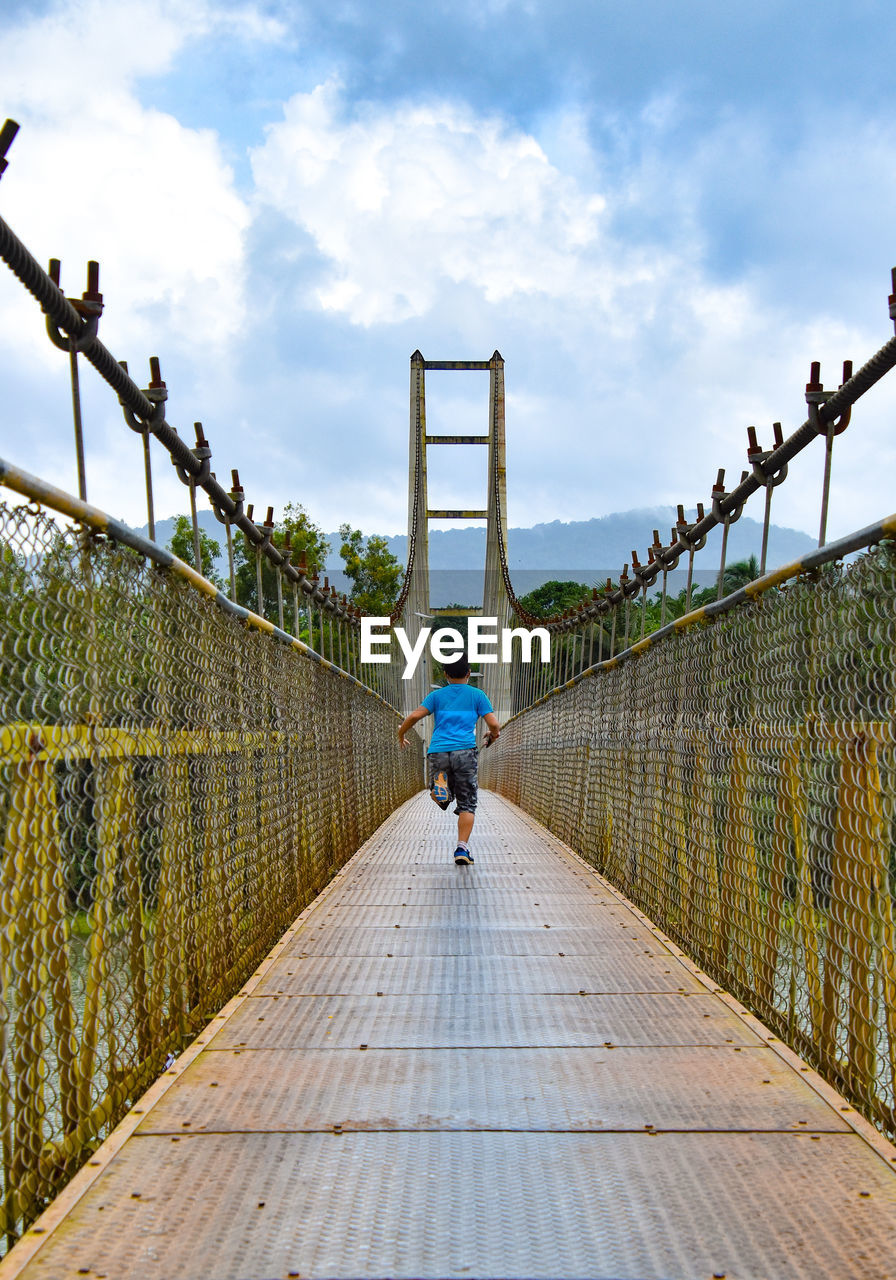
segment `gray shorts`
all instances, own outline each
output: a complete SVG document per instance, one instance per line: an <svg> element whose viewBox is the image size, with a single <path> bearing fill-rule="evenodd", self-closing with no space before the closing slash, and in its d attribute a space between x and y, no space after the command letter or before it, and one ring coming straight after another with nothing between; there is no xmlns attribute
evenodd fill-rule
<svg viewBox="0 0 896 1280"><path fill-rule="evenodd" d="M460 750L430 753L427 757L429 786L431 790L436 773L445 771L449 790L455 800L458 812L474 813L477 805L478 791L478 747Z"/></svg>

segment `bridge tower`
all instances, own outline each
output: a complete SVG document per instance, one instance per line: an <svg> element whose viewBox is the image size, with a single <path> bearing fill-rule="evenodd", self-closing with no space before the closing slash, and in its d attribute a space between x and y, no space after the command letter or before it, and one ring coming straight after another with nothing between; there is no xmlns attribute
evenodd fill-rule
<svg viewBox="0 0 896 1280"><path fill-rule="evenodd" d="M488 361L427 361L417 349L410 359L410 409L408 542L409 586L403 621L408 637L414 640L423 626L432 624L428 557L428 529L430 520L463 519L486 519L486 549L482 616L496 619L498 630L510 625L511 614L505 582L507 535L504 388L504 360L497 350ZM484 435L428 435L426 429L425 398L425 370L489 371L488 433ZM431 445L487 445L488 504L486 509L431 509L428 505L426 455ZM500 663L500 647L495 663L483 664L481 684L502 723L510 712L510 667ZM421 661L413 678L407 682L407 709L417 706L428 693L432 677L429 661Z"/></svg>

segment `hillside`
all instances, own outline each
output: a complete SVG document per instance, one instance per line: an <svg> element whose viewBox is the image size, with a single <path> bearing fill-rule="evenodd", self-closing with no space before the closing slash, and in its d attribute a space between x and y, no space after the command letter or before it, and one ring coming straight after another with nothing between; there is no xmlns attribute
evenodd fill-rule
<svg viewBox="0 0 896 1280"><path fill-rule="evenodd" d="M527 528L511 528L508 537L509 559L515 590L521 595L550 579L573 579L589 585L599 584L607 577L617 577L624 564L630 561L633 546L643 561L655 527L662 539L668 542L676 514L672 506L623 511L585 521L554 521ZM485 531L483 526L430 531L430 568L432 603L436 607L453 603L477 605L482 596ZM770 530L768 561L769 568L792 561L815 546L814 540L805 533L773 525ZM728 562L759 555L761 544L761 524L745 515L729 529ZM717 529L697 558L695 580L704 585L716 580L721 534ZM332 549L326 571L339 590L346 589L339 555L340 535L336 532L327 535ZM223 529L209 509L200 513L200 523L210 536L223 544ZM386 535L390 549L404 564L407 540L405 535ZM157 522L157 541L166 546L173 533L174 518ZM685 582L683 568L670 575L670 590L677 591ZM226 577L226 560L218 566Z"/></svg>

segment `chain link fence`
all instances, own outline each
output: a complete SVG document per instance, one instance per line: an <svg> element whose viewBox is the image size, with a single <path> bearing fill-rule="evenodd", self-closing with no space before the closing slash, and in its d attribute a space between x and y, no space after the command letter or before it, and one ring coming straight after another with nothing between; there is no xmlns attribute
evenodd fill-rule
<svg viewBox="0 0 896 1280"><path fill-rule="evenodd" d="M364 685L270 630L227 611L183 572L88 527L55 519L36 505L0 505L0 831L3 840L0 885L0 1140L2 1144L2 1232L10 1242L27 1226L181 1048L239 988L295 917L388 814L421 786L420 749L394 750L397 713Z"/></svg>
<svg viewBox="0 0 896 1280"><path fill-rule="evenodd" d="M735 993L890 1135L896 1134L896 634L896 543L884 540L850 565L828 564L710 619L702 617L626 658L602 664L512 719L483 761L483 783L517 803L588 860L688 952L720 985Z"/></svg>

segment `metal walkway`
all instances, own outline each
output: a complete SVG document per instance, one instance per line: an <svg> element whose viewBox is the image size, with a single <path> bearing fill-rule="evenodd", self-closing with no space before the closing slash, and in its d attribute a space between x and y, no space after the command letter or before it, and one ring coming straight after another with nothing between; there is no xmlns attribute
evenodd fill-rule
<svg viewBox="0 0 896 1280"><path fill-rule="evenodd" d="M0 1276L214 1280L283 1277L484 1277L745 1278L892 1277L896 1271L896 1151L729 996L717 992L680 953L573 854L509 803L485 792L475 835L476 866L456 869L449 859L452 827L423 794L392 815L287 934L250 983L147 1096L0 1267Z"/></svg>

